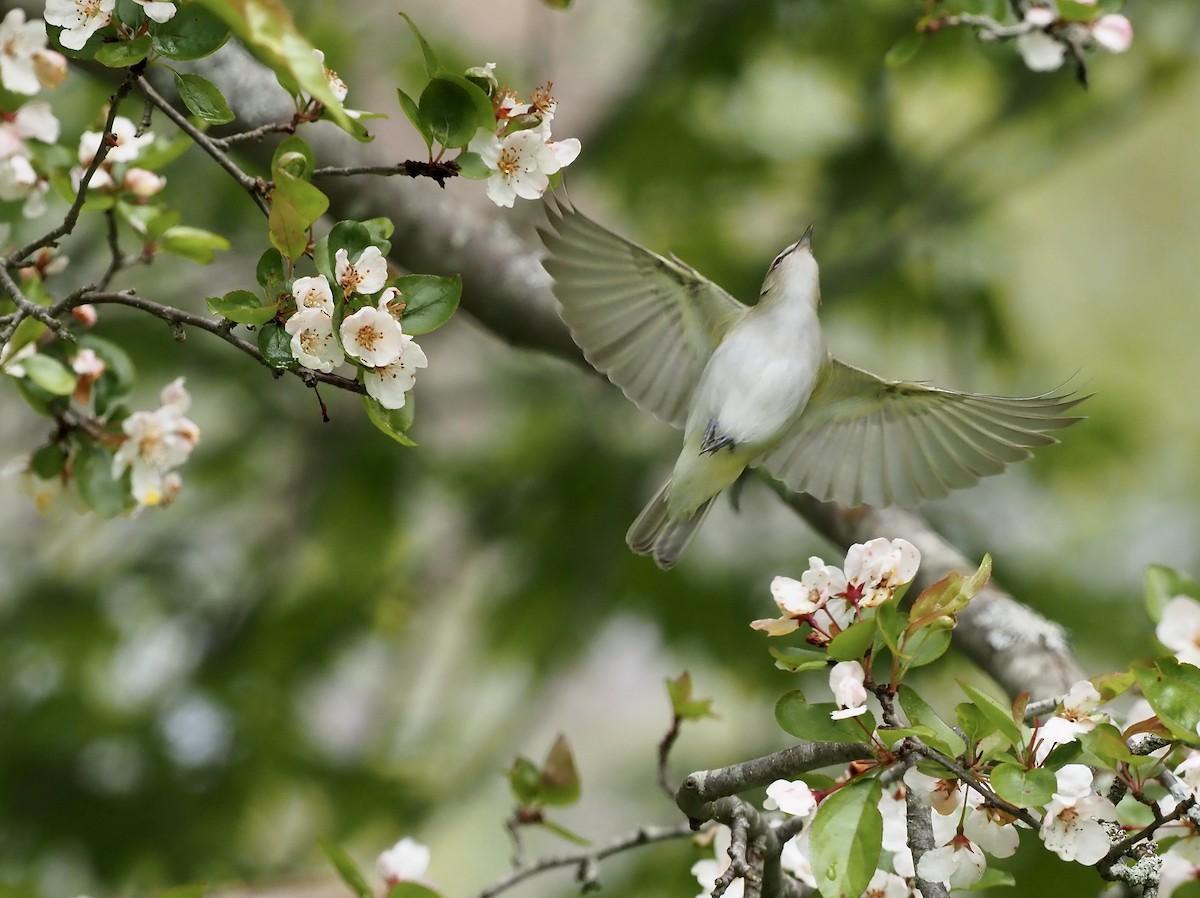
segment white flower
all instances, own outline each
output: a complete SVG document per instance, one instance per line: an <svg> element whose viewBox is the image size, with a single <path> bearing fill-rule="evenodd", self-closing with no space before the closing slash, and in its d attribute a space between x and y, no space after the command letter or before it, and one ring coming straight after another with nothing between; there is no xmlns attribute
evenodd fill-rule
<svg viewBox="0 0 1200 898"><path fill-rule="evenodd" d="M930 882L940 882L952 889L967 889L981 878L986 866L986 859L982 851L965 837L957 837L948 844L926 852L917 864L917 872L920 878Z"/></svg>
<svg viewBox="0 0 1200 898"><path fill-rule="evenodd" d="M1190 597L1181 595L1171 599L1163 609L1161 618L1155 632L1157 638L1163 645L1172 650L1179 661L1196 666L1200 666L1200 602Z"/></svg>
<svg viewBox="0 0 1200 898"><path fill-rule="evenodd" d="M339 77L335 71L325 65L325 56L324 52L314 47L313 52L323 69L329 88L339 102L344 101L348 93L348 88L344 81Z"/></svg>
<svg viewBox="0 0 1200 898"><path fill-rule="evenodd" d="M885 788L879 804L883 825L882 846L884 850L895 852L907 848L907 805L903 786L897 785Z"/></svg>
<svg viewBox="0 0 1200 898"><path fill-rule="evenodd" d="M409 837L404 837L391 848L381 853L377 860L377 869L389 887L403 881L421 882L425 876L430 860L430 851L428 847Z"/></svg>
<svg viewBox="0 0 1200 898"><path fill-rule="evenodd" d="M38 177L28 160L23 156L15 156L0 160L0 199L7 201L13 201L26 198L38 183Z"/></svg>
<svg viewBox="0 0 1200 898"><path fill-rule="evenodd" d="M780 865L786 871L813 890L817 889L817 883L811 862L811 851L810 844L811 828L806 826L802 832L787 842L783 847L780 854Z"/></svg>
<svg viewBox="0 0 1200 898"><path fill-rule="evenodd" d="M1090 32L1093 40L1100 46L1113 53L1122 53L1130 48L1133 37L1133 29L1131 23L1124 15L1116 14L1108 14L1101 17L1092 23Z"/></svg>
<svg viewBox="0 0 1200 898"><path fill-rule="evenodd" d="M864 683L865 675L862 665L856 661L843 661L834 665L830 672L829 682L834 698L840 709L831 713L831 718L836 720L860 715L866 712L866 691Z"/></svg>
<svg viewBox="0 0 1200 898"><path fill-rule="evenodd" d="M989 855L1000 858L1007 858L1014 854L1019 844L1019 834L1011 819L998 809L989 807L974 807L968 812L963 825L964 835Z"/></svg>
<svg viewBox="0 0 1200 898"><path fill-rule="evenodd" d="M497 206L512 207L516 197L535 199L541 196L548 187L550 175L573 162L580 152L581 146L577 139L556 142L549 140L549 128L544 124L540 127L517 131L501 138L481 128L468 146L469 151L478 154L488 168L492 170L487 183L487 195Z"/></svg>
<svg viewBox="0 0 1200 898"><path fill-rule="evenodd" d="M802 576L800 582L786 576L776 576L769 587L773 597L782 614L781 618L759 620L751 623L752 628L764 631L773 636L784 635L797 629L804 618L825 606L830 598L844 591L847 585L844 574L839 568L826 564L819 557L809 557L809 568Z"/></svg>
<svg viewBox="0 0 1200 898"><path fill-rule="evenodd" d="M178 491L178 481L165 479L168 472L185 462L199 439L199 428L184 415L190 404L190 397L183 385L183 378L178 378L163 389L160 395L162 406L154 412L138 411L126 418L122 425L126 438L114 456L112 477L119 478L128 467L131 471L132 496L142 506L160 505Z"/></svg>
<svg viewBox="0 0 1200 898"><path fill-rule="evenodd" d="M1024 21L1036 27L1044 27L1050 25L1056 21L1057 15L1053 9L1045 6L1031 6L1027 7L1024 13Z"/></svg>
<svg viewBox="0 0 1200 898"><path fill-rule="evenodd" d="M714 858L697 861L691 868L691 872L696 878L702 890L698 898L709 898L718 879L730 865L728 851L731 840L730 830L724 826L718 826L713 839ZM724 893L729 898L744 898L744 880L738 878L733 881Z"/></svg>
<svg viewBox="0 0 1200 898"><path fill-rule="evenodd" d="M389 300L386 293L376 308L368 306L343 319L340 330L341 341L347 353L368 367L376 368L386 366L398 360L405 349L404 336L399 325L386 308Z"/></svg>
<svg viewBox="0 0 1200 898"><path fill-rule="evenodd" d="M293 282L292 291L298 311L302 312L313 309L317 309L332 317L335 311L332 293L328 281L324 275L299 278Z"/></svg>
<svg viewBox="0 0 1200 898"><path fill-rule="evenodd" d="M83 348L76 355L72 361L72 369L77 377L75 389L72 395L73 400L82 405L86 404L89 400L93 383L104 373L106 366L103 360L90 348Z"/></svg>
<svg viewBox="0 0 1200 898"><path fill-rule="evenodd" d="M54 143L58 140L60 129L59 123L53 114L50 105L43 101L35 101L23 105L9 121L0 122L0 160L18 155L29 156L30 152L24 143L28 139L35 139L45 143Z"/></svg>
<svg viewBox="0 0 1200 898"><path fill-rule="evenodd" d="M406 393L414 387L416 375L415 369L427 367L428 361L424 352L411 336L401 333L402 349L397 359L387 365L364 368L364 384L368 394L386 408L393 409L402 408L406 402Z"/></svg>
<svg viewBox="0 0 1200 898"><path fill-rule="evenodd" d="M292 337L290 346L293 357L304 367L327 374L344 361L344 355L334 336L332 315L321 308L312 308L303 308L287 320L284 327Z"/></svg>
<svg viewBox="0 0 1200 898"><path fill-rule="evenodd" d="M1167 898L1180 886L1200 880L1200 839L1193 837L1181 839L1174 843L1163 856L1159 884L1159 898Z"/></svg>
<svg viewBox="0 0 1200 898"><path fill-rule="evenodd" d="M1111 846L1110 839L1101 821L1116 821L1116 811L1110 800L1092 792L1092 773L1085 765L1071 764L1057 771L1058 789L1046 807L1040 832L1043 843L1063 860L1089 865L1095 864L1107 854Z"/></svg>
<svg viewBox="0 0 1200 898"><path fill-rule="evenodd" d="M133 0L142 7L147 17L158 23L165 23L175 16L176 10L173 0Z"/></svg>
<svg viewBox="0 0 1200 898"><path fill-rule="evenodd" d="M350 263L346 249L339 249L335 255L335 276L347 296L353 293L368 295L376 293L384 287L387 279L387 266L378 247L369 245L360 255L354 263Z"/></svg>
<svg viewBox="0 0 1200 898"><path fill-rule="evenodd" d="M921 772L915 767L910 767L905 773L903 779L906 786L911 789L936 811L940 815L947 816L958 813L966 801L965 787L956 779L950 778L946 779L932 777Z"/></svg>
<svg viewBox="0 0 1200 898"><path fill-rule="evenodd" d="M816 800L808 784L802 781L790 781L779 779L767 787L763 807L768 810L778 810L795 817L803 818L808 816L816 809Z"/></svg>
<svg viewBox="0 0 1200 898"><path fill-rule="evenodd" d="M24 10L14 9L8 12L0 23L0 83L5 89L14 93L29 95L36 94L41 86L35 61L38 53L45 53L47 38L45 23L37 19L26 22Z"/></svg>
<svg viewBox="0 0 1200 898"><path fill-rule="evenodd" d="M45 21L49 24L59 26L63 29L59 38L62 45L73 50L81 49L92 35L110 22L116 0L46 0Z"/></svg>
<svg viewBox="0 0 1200 898"><path fill-rule="evenodd" d="M122 184L123 189L142 199L146 199L158 193L165 187L166 179L156 173L143 168L131 167L126 171Z"/></svg>
<svg viewBox="0 0 1200 898"><path fill-rule="evenodd" d="M852 545L848 551L845 562L845 576L848 582L847 597L862 607L875 607L890 598L898 587L911 581L915 576L920 563L920 551L905 539L888 540L883 538L876 538L865 543Z"/></svg>
<svg viewBox="0 0 1200 898"><path fill-rule="evenodd" d="M1107 719L1106 715L1092 714L1101 702L1101 695L1089 681L1083 680L1074 684L1063 700L1061 710L1043 724L1038 731L1039 742L1034 755L1038 763L1042 763L1055 746L1076 740L1079 735L1092 731L1098 723Z"/></svg>
<svg viewBox="0 0 1200 898"><path fill-rule="evenodd" d="M150 144L154 140L152 132L137 135L137 126L128 118L118 115L113 122L111 146L105 158L105 162L118 163L130 162L136 159L141 149ZM105 132L85 131L80 138L78 157L81 164L85 167L89 166L100 148L102 142L106 141Z"/></svg>
<svg viewBox="0 0 1200 898"><path fill-rule="evenodd" d="M1019 36L1016 41L1016 47L1027 67L1034 71L1052 71L1061 67L1065 58L1066 48L1063 43L1040 30L1034 30Z"/></svg>
<svg viewBox="0 0 1200 898"><path fill-rule="evenodd" d="M873 875L862 898L908 898L910 893L908 885L904 879L894 873L877 869Z"/></svg>

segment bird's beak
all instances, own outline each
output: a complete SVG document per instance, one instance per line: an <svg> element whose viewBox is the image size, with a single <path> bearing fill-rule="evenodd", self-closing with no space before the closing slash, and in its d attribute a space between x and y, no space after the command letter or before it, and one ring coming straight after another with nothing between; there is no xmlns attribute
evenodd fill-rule
<svg viewBox="0 0 1200 898"><path fill-rule="evenodd" d="M811 241L813 230L813 226L811 223L803 234L801 238L796 245L797 248L807 248L811 250Z"/></svg>

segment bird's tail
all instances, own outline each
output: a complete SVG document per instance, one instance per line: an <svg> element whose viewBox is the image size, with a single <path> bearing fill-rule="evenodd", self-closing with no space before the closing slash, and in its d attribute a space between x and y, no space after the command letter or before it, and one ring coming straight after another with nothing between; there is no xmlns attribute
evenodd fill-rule
<svg viewBox="0 0 1200 898"><path fill-rule="evenodd" d="M674 566L704 520L712 504L711 498L698 507L690 516L682 519L671 519L667 499L671 484L669 479L649 502L630 527L626 537L628 544L635 554L652 556L657 565L664 570Z"/></svg>

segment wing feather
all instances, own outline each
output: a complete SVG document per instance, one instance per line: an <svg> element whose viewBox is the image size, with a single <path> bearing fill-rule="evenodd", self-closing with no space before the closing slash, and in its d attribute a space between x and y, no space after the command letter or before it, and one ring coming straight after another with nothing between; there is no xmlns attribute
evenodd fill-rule
<svg viewBox="0 0 1200 898"><path fill-rule="evenodd" d="M1027 458L1034 448L1058 441L1049 432L1082 420L1069 412L1086 397L1069 394L1014 398L956 392L914 382L884 380L832 358L802 415L760 464L791 488L808 492L820 499L847 505L910 504L941 496L1003 470L1007 464Z"/></svg>
<svg viewBox="0 0 1200 898"><path fill-rule="evenodd" d="M547 227L538 230L550 255L542 263L554 280L554 291L561 304L561 315L588 361L622 390L635 404L677 427L682 427L705 364L724 335L749 309L684 263L654 254L600 226L576 210L563 195L546 201Z"/></svg>

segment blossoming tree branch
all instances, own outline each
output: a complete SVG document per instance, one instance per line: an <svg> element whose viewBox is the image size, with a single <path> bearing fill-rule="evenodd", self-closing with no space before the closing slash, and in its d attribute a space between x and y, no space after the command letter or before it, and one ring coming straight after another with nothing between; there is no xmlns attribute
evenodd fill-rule
<svg viewBox="0 0 1200 898"><path fill-rule="evenodd" d="M201 440L182 378L164 385L154 411L128 407L136 375L127 352L100 333L113 305L157 317L179 331L201 329L277 373L290 373L318 394L322 386L358 394L372 423L406 446L418 374L430 361L414 339L444 324L457 309L461 285L456 277L394 273L387 262L393 226L387 218L326 222L330 204L321 179L379 176L482 179L487 196L500 208L540 197L580 152L579 140L552 137L556 104L549 83L523 97L501 84L491 63L451 72L410 20L428 80L413 97L399 89L397 103L429 148L427 158L371 167L319 165L303 126L320 118L340 125L349 140L367 140L371 114L346 108L348 89L278 6L156 0L47 0L43 22L14 9L0 22L0 78L5 106L0 131L0 199L7 203L6 253L0 271L0 365L6 380L50 426L19 466L39 506L62 498L106 517L169 503L182 487L178 471ZM600 885L604 859L671 839L696 838L694 874L706 895L934 896L1007 881L988 859L1010 857L1023 839L1150 897L1200 875L1200 700L1200 585L1168 569L1148 571L1144 600L1169 656L1064 684L1058 695L1000 697L966 684L952 714L940 714L906 681L912 671L938 662L990 586L991 560L950 572L908 596L930 559L910 539L878 535L855 540L839 565L815 557L797 579L778 576L769 587L778 615L747 623L773 642L763 660L792 673L825 672L829 697L791 690L778 699L775 721L796 743L777 754L689 774L673 785L671 750L682 727L712 714L686 674L667 683L670 723L657 751L660 784L681 813L596 844L556 823L553 809L581 800L583 779L566 738L557 739L542 762L518 757L507 772L515 809L505 824L514 841L515 867L478 893L487 898L548 870L570 868L585 888ZM230 246L226 237L188 225L161 170L188 151L201 153L246 193L246 210L264 223L261 255L246 288L207 298L208 316L186 310L186 297L146 297L121 288L122 273L160 257L205 265ZM1109 3L1015 1L1010 4L935 3L889 56L901 63L944 28L972 28L985 42L1011 42L1030 69L1052 72L1070 61L1081 80L1091 50L1125 51L1133 28ZM207 129L237 123L237 115L211 80L172 65L211 56L233 37L266 63L294 100L290 118L211 136ZM350 890L364 898L378 894L424 898L438 894L428 850L409 834L378 856L379 886L336 844L323 847ZM119 82L77 145L66 146L46 91L69 90L70 58L110 68ZM104 237L105 270L95 283L69 283L69 261L57 250L63 237L90 228ZM521 834L528 827L546 828L569 845L559 854L527 858ZM239 145L282 134L262 172L244 167L233 155ZM176 94L165 97L150 75L165 73ZM882 526L888 519L858 514L854 526ZM255 28L253 17L268 16L272 29ZM1136 692L1118 711L1110 702Z"/></svg>

